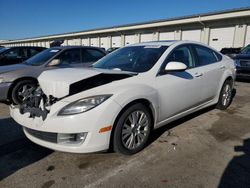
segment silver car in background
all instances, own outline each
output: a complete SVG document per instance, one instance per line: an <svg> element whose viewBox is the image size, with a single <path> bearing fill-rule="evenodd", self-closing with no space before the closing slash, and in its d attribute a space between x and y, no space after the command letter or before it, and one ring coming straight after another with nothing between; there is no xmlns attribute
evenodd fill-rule
<svg viewBox="0 0 250 188"><path fill-rule="evenodd" d="M46 50L32 57L21 64L12 65L0 67L0 101L5 102L11 102L15 104L21 104L25 97L29 95L37 84L37 78L43 71L48 70L59 68L80 67L88 67L101 58L106 55L105 51L99 48L95 47L73 46L63 46L61 47L54 47Z"/></svg>

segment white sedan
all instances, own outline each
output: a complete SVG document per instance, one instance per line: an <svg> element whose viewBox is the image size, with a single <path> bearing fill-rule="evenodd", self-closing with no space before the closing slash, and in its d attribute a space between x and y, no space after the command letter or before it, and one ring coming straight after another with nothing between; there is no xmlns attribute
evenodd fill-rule
<svg viewBox="0 0 250 188"><path fill-rule="evenodd" d="M29 91L29 95L22 106L10 106L11 116L22 126L27 137L32 141L40 145L56 150L68 152L83 153L102 151L111 148L120 153L129 155L136 153L145 147L153 129L157 128L196 111L216 104L219 109L225 110L231 103L235 76L235 66L232 60L204 44L188 41L164 41L135 44L122 48L108 55L100 60L90 68L69 68L45 71L38 77L39 85L36 90Z"/></svg>

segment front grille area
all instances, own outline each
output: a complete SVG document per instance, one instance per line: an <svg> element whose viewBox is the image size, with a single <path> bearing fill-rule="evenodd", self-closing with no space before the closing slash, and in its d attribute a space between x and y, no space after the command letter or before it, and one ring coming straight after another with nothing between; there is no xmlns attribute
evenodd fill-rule
<svg viewBox="0 0 250 188"><path fill-rule="evenodd" d="M26 132L33 136L37 138L48 142L57 143L57 133L44 132L31 129L27 128L24 128Z"/></svg>
<svg viewBox="0 0 250 188"><path fill-rule="evenodd" d="M250 61L248 60L241 60L240 63L241 66L244 67L250 67Z"/></svg>

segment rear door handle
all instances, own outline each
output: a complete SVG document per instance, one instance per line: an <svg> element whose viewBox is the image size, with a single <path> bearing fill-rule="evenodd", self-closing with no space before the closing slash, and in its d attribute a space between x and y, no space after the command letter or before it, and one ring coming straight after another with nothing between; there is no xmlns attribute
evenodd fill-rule
<svg viewBox="0 0 250 188"><path fill-rule="evenodd" d="M194 74L195 77L199 77L203 76L203 73L198 73L198 72Z"/></svg>

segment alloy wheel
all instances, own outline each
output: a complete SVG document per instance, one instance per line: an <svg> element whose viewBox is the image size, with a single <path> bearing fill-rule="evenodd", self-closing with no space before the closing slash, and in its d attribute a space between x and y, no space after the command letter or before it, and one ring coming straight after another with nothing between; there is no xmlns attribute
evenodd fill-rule
<svg viewBox="0 0 250 188"><path fill-rule="evenodd" d="M134 149L138 147L145 142L145 139L149 133L149 119L146 114L142 111L135 111L131 113L130 113L126 119L123 125L122 130L122 142L124 146L128 149Z"/></svg>

